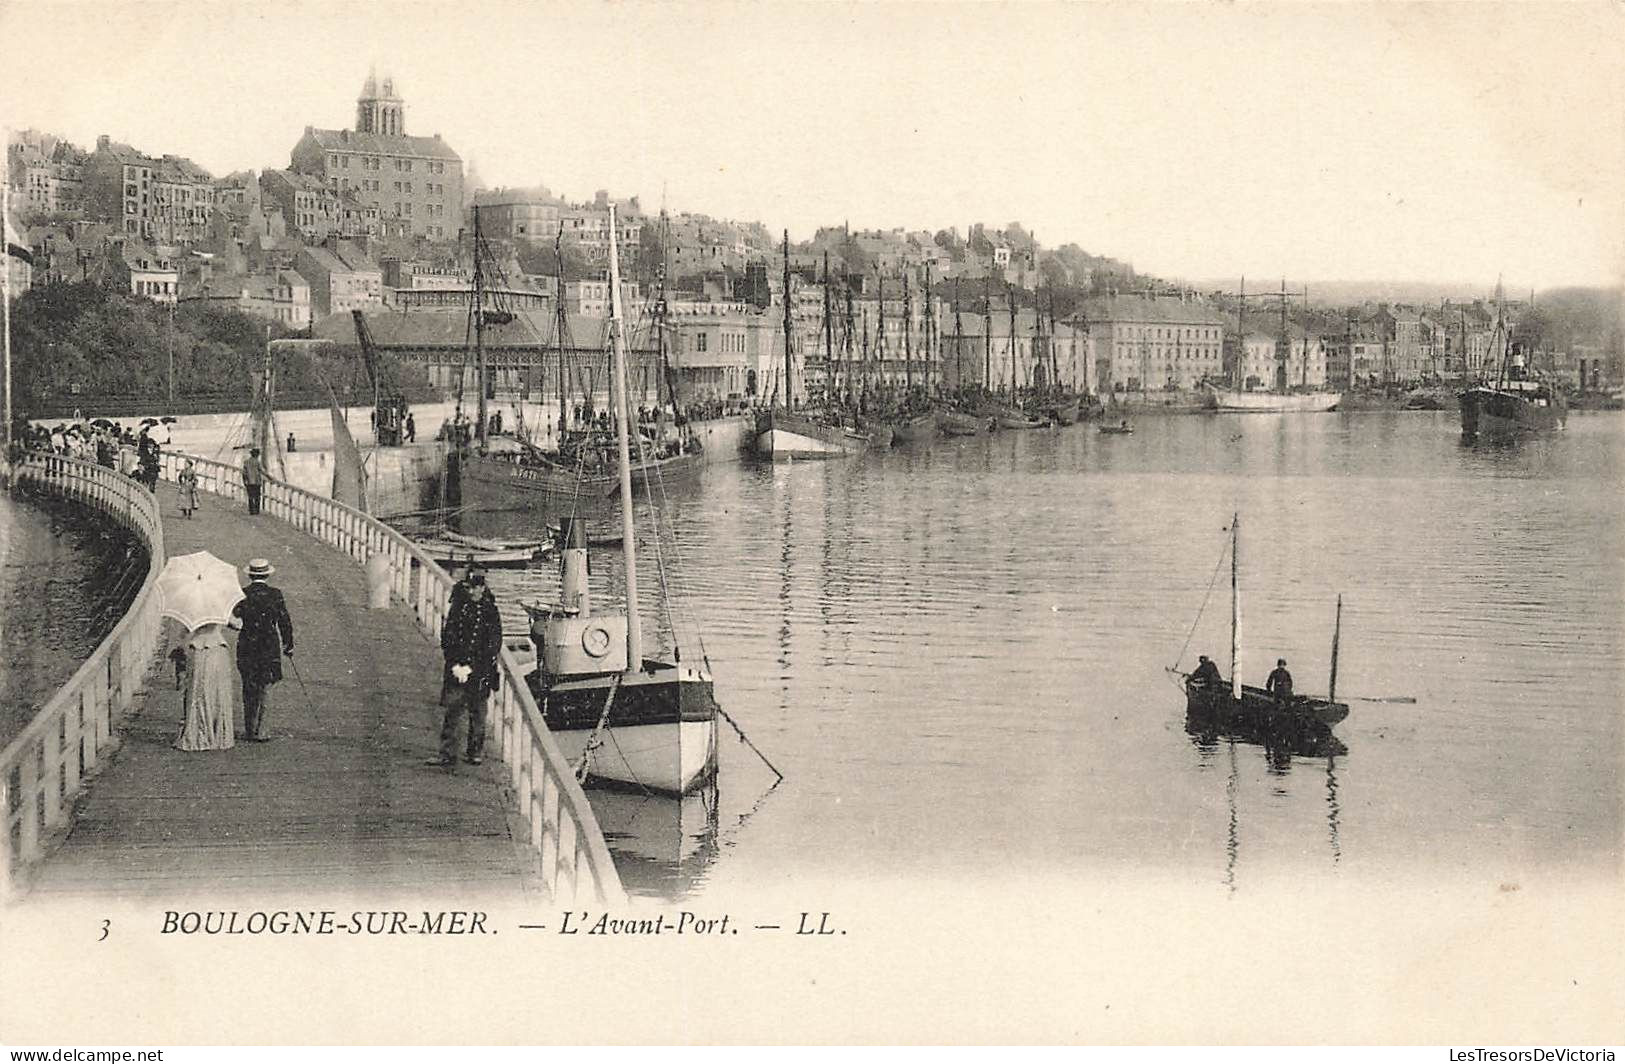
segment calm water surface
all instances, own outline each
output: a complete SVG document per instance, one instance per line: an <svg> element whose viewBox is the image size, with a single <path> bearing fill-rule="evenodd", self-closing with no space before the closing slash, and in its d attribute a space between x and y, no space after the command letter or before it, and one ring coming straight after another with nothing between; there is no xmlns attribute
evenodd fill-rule
<svg viewBox="0 0 1625 1064"><path fill-rule="evenodd" d="M724 727L718 791L682 801L592 793L630 890L681 899L798 879L1039 873L1158 874L1242 890L1271 878L1425 874L1490 880L1536 864L1584 875L1618 873L1621 851L1622 524L1621 459L1625 418L1576 415L1565 435L1508 449L1463 447L1453 413L1365 413L1345 415L1144 418L1130 437L1100 436L1092 425L953 441L831 463L713 467L693 492L661 503L661 543L644 531L639 574L667 568L685 657L706 654L721 703L788 778L782 784ZM1287 657L1301 691L1325 693L1336 595L1345 596L1338 692L1353 708L1336 732L1344 751L1313 757L1186 733L1183 696L1164 669L1206 652L1229 667L1228 567L1218 572L1232 512L1242 514L1243 678L1261 685L1277 657ZM519 599L553 597L557 574L549 570L494 576L511 630L523 630ZM593 582L601 603L618 597L619 557L595 556ZM650 637L670 644L671 619L661 612L645 619ZM1415 704L1351 701L1360 697L1415 697ZM480 530L519 530L495 518Z"/></svg>
<svg viewBox="0 0 1625 1064"><path fill-rule="evenodd" d="M0 492L0 748L10 741L34 716L35 712L79 667L118 620L146 573L144 553L130 554L131 542L126 535L59 504L14 499Z"/></svg>

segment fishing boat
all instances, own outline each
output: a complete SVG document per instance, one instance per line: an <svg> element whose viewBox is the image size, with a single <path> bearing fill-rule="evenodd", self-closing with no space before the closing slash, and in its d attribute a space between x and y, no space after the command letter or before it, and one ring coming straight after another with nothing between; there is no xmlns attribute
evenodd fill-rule
<svg viewBox="0 0 1625 1064"><path fill-rule="evenodd" d="M791 303L788 234L787 229L784 234L784 320L783 324L784 346L783 407L779 406L778 394L780 390L776 383L772 403L758 411L753 440L753 451L761 459L771 461L836 458L858 453L870 447L873 439L871 433L841 424L838 418L827 413L795 410L793 398L792 309Z"/></svg>
<svg viewBox="0 0 1625 1064"><path fill-rule="evenodd" d="M1264 689L1236 683L1241 671L1241 603L1239 577L1239 514L1232 519L1230 540L1232 605L1231 616L1231 680L1215 678L1203 682L1193 674L1183 674L1188 713L1215 718L1220 721L1240 719L1264 726L1283 728L1329 728L1347 717L1350 707L1335 700L1342 597L1338 598L1332 645L1328 696L1322 698L1295 694L1284 699Z"/></svg>
<svg viewBox="0 0 1625 1064"><path fill-rule="evenodd" d="M1101 425L1098 430L1100 434L1115 435L1128 435L1134 432L1133 427L1126 420L1118 425Z"/></svg>
<svg viewBox="0 0 1625 1064"><path fill-rule="evenodd" d="M632 504L632 464L615 206L609 206L609 287L611 295L612 399L615 426L625 592L624 610L594 610L588 583L588 550L585 525L573 516L561 517L561 602L527 606L538 666L527 678L548 725L563 752L586 781L680 796L705 783L716 772L718 707L709 671L682 662L679 653L670 661L644 656Z"/></svg>
<svg viewBox="0 0 1625 1064"><path fill-rule="evenodd" d="M1531 372L1526 365L1522 348L1511 342L1505 325L1498 283L1497 294L1498 313L1491 347L1500 351L1496 377L1463 390L1459 397L1463 438L1470 441L1478 439L1509 440L1524 436L1554 432L1566 427L1567 397L1561 389Z"/></svg>
<svg viewBox="0 0 1625 1064"><path fill-rule="evenodd" d="M560 433L557 451L546 451L525 439L488 435L486 411L487 381L484 338L488 324L512 321L515 315L500 304L486 307L486 272L497 267L482 234L478 208L474 210L473 298L470 310L479 393L478 412L470 446L453 445L448 458L449 480L456 482L462 509L471 512L526 511L545 515L609 508L623 487L615 469L613 431L593 425L569 426L567 416L565 351L568 333L561 263L554 332L559 364ZM688 483L697 478L704 463L697 441L663 432L663 421L640 424L634 444L630 490L636 493Z"/></svg>
<svg viewBox="0 0 1625 1064"><path fill-rule="evenodd" d="M974 436L990 431L992 419L978 414L974 414L961 410L943 408L937 413L938 426L942 434L955 437Z"/></svg>

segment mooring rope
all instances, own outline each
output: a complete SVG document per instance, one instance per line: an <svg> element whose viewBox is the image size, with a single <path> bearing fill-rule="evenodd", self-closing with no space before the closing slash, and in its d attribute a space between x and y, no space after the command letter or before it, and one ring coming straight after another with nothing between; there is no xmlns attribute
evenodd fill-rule
<svg viewBox="0 0 1625 1064"><path fill-rule="evenodd" d="M606 726L622 677L617 673L612 679L610 688L601 714L584 748L580 759L574 769L578 782L585 782L589 773L589 767L592 754L602 745L602 734Z"/></svg>

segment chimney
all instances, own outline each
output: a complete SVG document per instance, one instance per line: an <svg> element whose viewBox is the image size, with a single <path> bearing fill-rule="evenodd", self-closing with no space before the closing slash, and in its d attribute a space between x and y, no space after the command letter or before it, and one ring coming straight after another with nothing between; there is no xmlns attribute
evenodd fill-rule
<svg viewBox="0 0 1625 1064"><path fill-rule="evenodd" d="M110 149L110 135L102 134L97 137L97 151L106 151Z"/></svg>

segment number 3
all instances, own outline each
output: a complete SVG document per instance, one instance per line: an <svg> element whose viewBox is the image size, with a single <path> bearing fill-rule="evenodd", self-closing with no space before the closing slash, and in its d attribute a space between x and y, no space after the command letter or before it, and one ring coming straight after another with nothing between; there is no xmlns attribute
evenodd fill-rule
<svg viewBox="0 0 1625 1064"><path fill-rule="evenodd" d="M109 937L110 919L105 919L102 921L101 932L101 937L97 940L98 942L106 940Z"/></svg>

